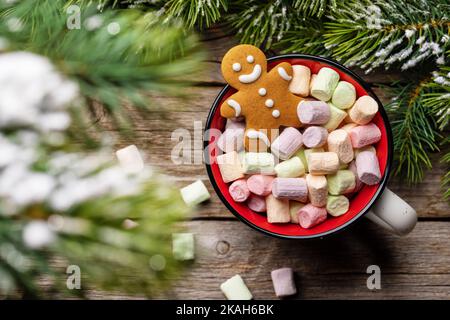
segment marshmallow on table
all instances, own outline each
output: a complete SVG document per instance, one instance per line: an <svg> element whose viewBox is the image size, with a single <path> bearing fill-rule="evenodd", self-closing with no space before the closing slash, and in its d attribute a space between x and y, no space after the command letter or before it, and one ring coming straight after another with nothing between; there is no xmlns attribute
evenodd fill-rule
<svg viewBox="0 0 450 320"><path fill-rule="evenodd" d="M303 142L305 146L309 148L313 148L322 147L327 141L328 134L328 130L326 128L318 126L311 126L307 128L306 128L304 132L303 133Z"/></svg>
<svg viewBox="0 0 450 320"><path fill-rule="evenodd" d="M240 179L235 181L229 186L229 192L234 201L238 202L242 202L246 201L250 194L249 187L248 189L247 183L244 179Z"/></svg>
<svg viewBox="0 0 450 320"><path fill-rule="evenodd" d="M340 163L345 164L349 163L354 159L354 154L352 145L349 134L344 130L339 129L331 132L328 136L328 150L331 152L335 152L338 156Z"/></svg>
<svg viewBox="0 0 450 320"><path fill-rule="evenodd" d="M264 197L253 194L250 194L250 195L247 201L247 205L249 208L250 209L256 212L266 212L266 200Z"/></svg>
<svg viewBox="0 0 450 320"><path fill-rule="evenodd" d="M335 174L329 175L327 177L328 188L328 192L332 195L340 195L350 193L354 191L356 183L355 182L355 176L351 170L338 170Z"/></svg>
<svg viewBox="0 0 450 320"><path fill-rule="evenodd" d="M308 187L309 199L312 205L318 207L322 207L326 205L327 201L328 191L327 180L325 176L307 174L306 178L307 186Z"/></svg>
<svg viewBox="0 0 450 320"><path fill-rule="evenodd" d="M294 200L302 202L306 202L308 195L308 191L305 178L275 178L272 184L272 193L276 198L281 199L287 199Z"/></svg>
<svg viewBox="0 0 450 320"><path fill-rule="evenodd" d="M375 154L376 154L376 150L374 146L370 145L360 148L358 148L354 149L354 153L355 157L355 159L357 155L361 152L367 151L372 152Z"/></svg>
<svg viewBox="0 0 450 320"><path fill-rule="evenodd" d="M340 109L336 107L331 103L328 103L329 108L330 112L330 118L328 122L323 125L323 127L327 129L328 131L332 131L339 127L339 126L343 120L347 117L347 113L343 110Z"/></svg>
<svg viewBox="0 0 450 320"><path fill-rule="evenodd" d="M328 101L330 100L339 80L339 75L336 71L332 69L327 67L322 67L319 71L311 89L311 96L320 100L324 101Z"/></svg>
<svg viewBox="0 0 450 320"><path fill-rule="evenodd" d="M238 153L235 151L233 151L228 153L217 156L217 162L223 179L225 183L227 183L244 177Z"/></svg>
<svg viewBox="0 0 450 320"><path fill-rule="evenodd" d="M295 285L293 269L289 268L280 268L271 272L271 276L276 296L280 298L294 295L298 292Z"/></svg>
<svg viewBox="0 0 450 320"><path fill-rule="evenodd" d="M245 122L239 122L228 120L227 123L227 128L218 139L217 145L222 151L226 152L239 151L243 149L244 138L245 126Z"/></svg>
<svg viewBox="0 0 450 320"><path fill-rule="evenodd" d="M261 196L266 196L272 193L272 185L274 178L273 176L263 175L253 175L248 178L247 183L248 189L254 194Z"/></svg>
<svg viewBox="0 0 450 320"><path fill-rule="evenodd" d="M283 160L289 159L302 145L302 134L296 129L292 127L289 127L284 129L282 133L274 140L271 146L271 151L278 157Z"/></svg>
<svg viewBox="0 0 450 320"><path fill-rule="evenodd" d="M368 185L374 185L380 182L381 178L381 174L378 160L377 156L372 152L368 151L365 151L358 154L356 158L356 165L358 177L362 182Z"/></svg>
<svg viewBox="0 0 450 320"><path fill-rule="evenodd" d="M255 174L274 175L275 173L274 169L275 163L275 159L273 154L265 152L246 152L243 158L243 163L242 167L245 174Z"/></svg>
<svg viewBox="0 0 450 320"><path fill-rule="evenodd" d="M198 204L209 199L210 195L206 187L202 181L198 180L193 183L185 187L184 187L180 190L181 194L182 197L185 203L189 206L193 206Z"/></svg>
<svg viewBox="0 0 450 320"><path fill-rule="evenodd" d="M291 222L294 223L298 224L299 223L298 218L298 211L306 204L296 201L292 201L294 200L290 201L289 202L289 207L291 219Z"/></svg>
<svg viewBox="0 0 450 320"><path fill-rule="evenodd" d="M311 228L321 223L326 220L327 216L327 212L325 208L321 207L316 207L311 204L308 204L299 210L298 214L298 218L300 226L306 229Z"/></svg>
<svg viewBox="0 0 450 320"><path fill-rule="evenodd" d="M329 105L325 102L321 101L307 100L302 100L297 107L297 114L300 120L303 124L316 125L322 125L326 123L330 120L330 109Z"/></svg>
<svg viewBox="0 0 450 320"><path fill-rule="evenodd" d="M126 147L118 150L117 149L116 153L120 166L128 173L137 173L143 170L144 166L144 162L138 149L135 145L130 145Z"/></svg>
<svg viewBox="0 0 450 320"><path fill-rule="evenodd" d="M357 124L364 125L370 122L378 111L378 104L371 96L366 95L358 98L351 109L350 109L348 113L351 120Z"/></svg>
<svg viewBox="0 0 450 320"><path fill-rule="evenodd" d="M316 175L332 174L336 172L339 168L339 160L338 155L334 152L312 152L314 153L309 153L307 159L308 163L309 173Z"/></svg>
<svg viewBox="0 0 450 320"><path fill-rule="evenodd" d="M194 239L194 235L191 233L173 233L172 236L172 247L173 255L176 260L194 260L194 252L195 248Z"/></svg>
<svg viewBox="0 0 450 320"><path fill-rule="evenodd" d="M351 129L356 128L354 127L358 126L357 124L353 123L348 123L339 128L345 131L349 134L350 134Z"/></svg>
<svg viewBox="0 0 450 320"><path fill-rule="evenodd" d="M329 214L335 217L345 214L348 211L349 207L349 199L346 197L342 195L334 196L335 195L330 195L327 200L326 209Z"/></svg>
<svg viewBox="0 0 450 320"><path fill-rule="evenodd" d="M266 203L267 219L268 223L289 223L290 221L289 200L285 199L278 199L271 194L266 197Z"/></svg>
<svg viewBox="0 0 450 320"><path fill-rule="evenodd" d="M360 191L364 184L363 183L359 178L358 176L356 164L356 160L354 160L349 164L348 168L351 172L352 171L355 177L355 187L353 191L353 192L357 192ZM357 157L356 155L355 158Z"/></svg>
<svg viewBox="0 0 450 320"><path fill-rule="evenodd" d="M361 148L373 144L377 142L381 139L381 132L379 128L373 123L365 125L354 127L350 132L350 137L352 144L353 148Z"/></svg>
<svg viewBox="0 0 450 320"><path fill-rule="evenodd" d="M354 103L356 99L356 92L355 88L351 83L344 81L340 81L337 86L333 93L332 97L332 101L333 105L341 109L347 109L351 107Z"/></svg>
<svg viewBox="0 0 450 320"><path fill-rule="evenodd" d="M303 164L300 158L296 157L291 158L291 159L284 161L280 163L275 166L275 171L278 177L292 178L301 176L305 174L305 169Z"/></svg>
<svg viewBox="0 0 450 320"><path fill-rule="evenodd" d="M253 298L251 293L245 284L243 280L240 275L235 275L220 285L220 288L228 300L250 300Z"/></svg>
<svg viewBox="0 0 450 320"><path fill-rule="evenodd" d="M293 93L305 97L309 95L310 87L310 83L311 71L308 67L301 65L292 65L293 73L292 79L289 85L289 90Z"/></svg>

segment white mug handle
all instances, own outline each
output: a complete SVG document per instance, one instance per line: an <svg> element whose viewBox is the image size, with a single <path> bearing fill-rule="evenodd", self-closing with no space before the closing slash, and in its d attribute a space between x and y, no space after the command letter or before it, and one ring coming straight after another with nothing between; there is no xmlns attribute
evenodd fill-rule
<svg viewBox="0 0 450 320"><path fill-rule="evenodd" d="M407 203L386 187L385 190L366 215L368 219L382 227L398 235L402 236L407 234L412 231L416 224L417 220L417 215L415 210Z"/></svg>

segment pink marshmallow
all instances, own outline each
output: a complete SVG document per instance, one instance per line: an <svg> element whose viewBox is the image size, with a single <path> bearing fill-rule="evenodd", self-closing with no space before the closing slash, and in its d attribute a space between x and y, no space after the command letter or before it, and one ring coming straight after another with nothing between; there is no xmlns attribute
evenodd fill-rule
<svg viewBox="0 0 450 320"><path fill-rule="evenodd" d="M274 179L274 177L273 176L261 175L251 175L247 181L247 185L249 190L253 193L260 196L265 196L269 195L272 191L272 183Z"/></svg>
<svg viewBox="0 0 450 320"><path fill-rule="evenodd" d="M256 212L266 212L266 201L264 197L253 194L250 194L250 195L247 201L247 205L249 208L250 209Z"/></svg>
<svg viewBox="0 0 450 320"><path fill-rule="evenodd" d="M325 208L321 207L316 207L310 204L307 204L299 210L298 215L299 224L304 228L307 229L315 226L321 223L326 220L327 216L327 212Z"/></svg>
<svg viewBox="0 0 450 320"><path fill-rule="evenodd" d="M297 110L297 114L300 120L303 124L318 125L324 124L328 122L331 116L330 109L327 103L322 101L314 101L316 100L310 101L304 100L298 105Z"/></svg>
<svg viewBox="0 0 450 320"><path fill-rule="evenodd" d="M357 169L355 160L349 164L349 165L348 169L353 172L353 173L355 177L355 187L353 191L354 192L358 192L363 187L363 183L362 182L359 178L357 173Z"/></svg>
<svg viewBox="0 0 450 320"><path fill-rule="evenodd" d="M298 130L292 127L287 127L289 128L284 129L282 133L274 140L271 146L271 151L277 156L281 159L285 160L290 158L295 152L297 152L302 145L303 142L302 135Z"/></svg>
<svg viewBox="0 0 450 320"><path fill-rule="evenodd" d="M308 197L308 191L306 181L304 178L274 178L272 185L272 194L277 198L294 200L302 202L306 202Z"/></svg>
<svg viewBox="0 0 450 320"><path fill-rule="evenodd" d="M234 201L238 202L242 202L246 201L250 194L249 187L248 189L247 183L244 179L240 179L233 182L229 187L229 192Z"/></svg>
<svg viewBox="0 0 450 320"><path fill-rule="evenodd" d="M322 147L327 141L328 134L328 130L326 128L317 126L311 126L306 129L303 133L303 142L306 147L311 148L315 148Z"/></svg>
<svg viewBox="0 0 450 320"><path fill-rule="evenodd" d="M379 166L378 158L373 152L367 151L363 151L358 154L356 158L356 165L358 178L364 183L368 185L374 185L380 182L381 178L381 174Z"/></svg>
<svg viewBox="0 0 450 320"><path fill-rule="evenodd" d="M282 298L280 297L285 297L297 294L297 290L295 285L293 269L289 268L280 268L271 272L271 276L276 296Z"/></svg>
<svg viewBox="0 0 450 320"><path fill-rule="evenodd" d="M226 152L239 151L243 149L244 137L245 127L245 123L243 122L228 121L226 130L223 133L219 138L217 142L217 146L223 151Z"/></svg>
<svg viewBox="0 0 450 320"><path fill-rule="evenodd" d="M365 146L373 144L377 142L381 139L381 132L379 128L375 124L371 123L371 124L360 126L353 128L350 132L350 136L353 148L361 148Z"/></svg>

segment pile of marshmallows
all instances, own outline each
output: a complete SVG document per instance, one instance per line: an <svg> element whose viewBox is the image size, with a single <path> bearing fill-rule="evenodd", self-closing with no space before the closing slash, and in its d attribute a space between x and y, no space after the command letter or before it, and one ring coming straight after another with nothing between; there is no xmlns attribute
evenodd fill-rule
<svg viewBox="0 0 450 320"><path fill-rule="evenodd" d="M303 126L302 130L292 127L285 128L271 145L271 152L243 152L245 124L241 122L228 120L226 129L216 144L224 152L216 158L224 182L229 184L229 193L235 202L245 202L252 211L259 212L266 212L268 223L299 223L302 228L311 228L326 220L328 214L335 217L345 214L349 208L349 196L360 190L364 184L373 186L381 181L381 175L375 148L371 145L380 141L381 135L380 129L371 122L378 110L378 104L372 97L365 95L356 99L356 90L351 83L339 80L339 74L331 68L323 67L318 73L312 75L308 67L300 65L293 65L293 78L290 84L290 91L304 97L311 96L319 100L307 98L298 105L297 114Z"/></svg>

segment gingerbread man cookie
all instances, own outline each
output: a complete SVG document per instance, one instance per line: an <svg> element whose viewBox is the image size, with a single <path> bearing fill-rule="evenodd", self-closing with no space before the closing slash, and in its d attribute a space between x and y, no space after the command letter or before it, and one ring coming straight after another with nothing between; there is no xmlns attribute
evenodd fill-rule
<svg viewBox="0 0 450 320"><path fill-rule="evenodd" d="M267 64L266 57L260 49L251 45L238 45L229 50L225 55L222 61L221 68L224 79L234 88L238 91L227 99L220 107L221 115L226 118L233 118L244 117L246 122L245 145L249 151L250 140L255 139L263 142L268 148L273 138L274 140L272 129L277 129L281 126L294 127L300 127L301 123L297 115L297 105L304 99L291 93L289 89L289 85L293 72L292 67L288 62L283 62L275 66L271 71L267 73Z"/></svg>

